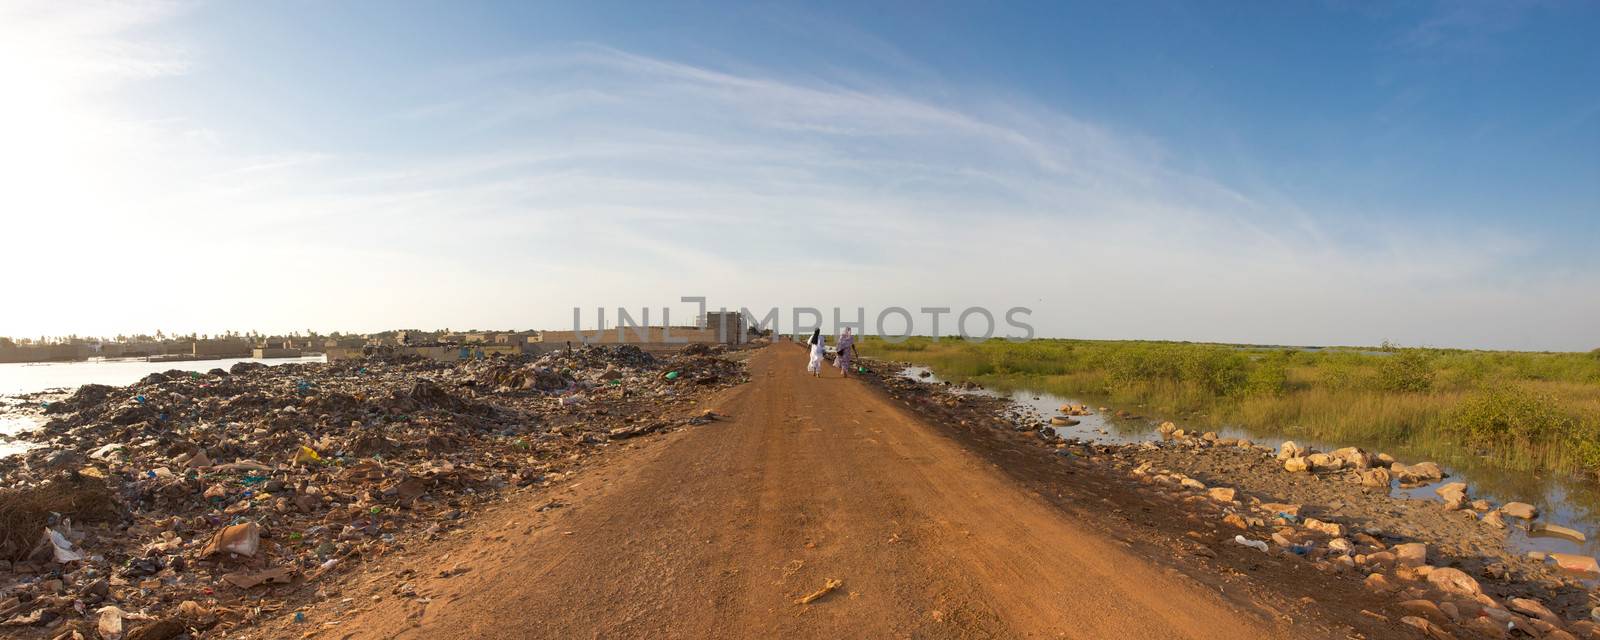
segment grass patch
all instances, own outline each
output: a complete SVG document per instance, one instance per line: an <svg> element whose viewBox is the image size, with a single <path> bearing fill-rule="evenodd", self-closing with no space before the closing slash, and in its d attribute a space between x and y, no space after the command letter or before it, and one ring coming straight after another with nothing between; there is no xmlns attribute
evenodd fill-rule
<svg viewBox="0 0 1600 640"><path fill-rule="evenodd" d="M977 382L1000 390L1029 389L1116 405L1141 407L1143 412L1206 426L1232 425L1253 432L1403 450L1447 461L1515 470L1545 469L1600 475L1600 350L1582 353L1552 353L1417 349L1396 347L1307 349L1177 342L1057 340L967 342L958 338L912 338L898 345L870 337L859 344L863 355L926 364L948 380Z"/></svg>

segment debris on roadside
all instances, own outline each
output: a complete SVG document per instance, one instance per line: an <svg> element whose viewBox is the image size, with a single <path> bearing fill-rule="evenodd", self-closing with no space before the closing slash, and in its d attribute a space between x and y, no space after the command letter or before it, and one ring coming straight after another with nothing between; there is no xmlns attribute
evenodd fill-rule
<svg viewBox="0 0 1600 640"><path fill-rule="evenodd" d="M824 585L820 588L800 598L796 599L796 604L807 605L812 603L839 588L843 584L842 580L836 579L827 579Z"/></svg>
<svg viewBox="0 0 1600 640"><path fill-rule="evenodd" d="M7 632L90 637L213 637L259 621L295 592L314 589L330 574L359 570L362 562L458 528L464 516L505 491L545 485L564 476L605 444L715 419L715 414L692 406L704 393L746 380L743 365L710 348L660 358L631 345L586 347L532 356L498 357L449 363L390 355L329 363L235 364L230 371L155 373L126 388L90 384L45 405L46 424L21 436L37 448L0 460L0 623Z"/></svg>

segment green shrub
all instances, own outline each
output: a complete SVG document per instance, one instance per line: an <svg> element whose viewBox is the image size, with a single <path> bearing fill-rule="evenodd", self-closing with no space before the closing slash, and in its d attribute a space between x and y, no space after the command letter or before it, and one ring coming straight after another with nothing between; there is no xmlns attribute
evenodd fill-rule
<svg viewBox="0 0 1600 640"><path fill-rule="evenodd" d="M1574 433L1577 423L1575 419L1559 409L1555 398L1534 392L1518 385L1503 385L1485 389L1468 397L1443 417L1442 426L1470 446L1494 449L1562 440Z"/></svg>
<svg viewBox="0 0 1600 640"><path fill-rule="evenodd" d="M1275 355L1259 360L1248 374L1243 385L1244 391L1249 395L1278 397L1283 395L1288 389L1288 358Z"/></svg>
<svg viewBox="0 0 1600 640"><path fill-rule="evenodd" d="M1425 392L1431 388L1433 375L1428 356L1422 349L1401 349L1393 352L1393 355L1383 358L1384 362L1380 365L1377 380L1378 387L1382 390L1396 392Z"/></svg>

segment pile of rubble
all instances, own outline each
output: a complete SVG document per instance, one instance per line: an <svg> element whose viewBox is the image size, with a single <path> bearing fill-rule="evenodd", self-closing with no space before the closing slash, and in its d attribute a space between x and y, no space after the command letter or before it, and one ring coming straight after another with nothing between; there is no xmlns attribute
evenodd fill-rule
<svg viewBox="0 0 1600 640"><path fill-rule="evenodd" d="M452 363L392 357L321 364L237 364L229 371L155 373L128 387L87 385L46 405L47 424L25 436L39 447L0 463L0 635L142 639L218 635L274 613L266 593L312 586L329 573L348 571L365 559L440 533L504 489L549 483L605 443L707 418L667 418L708 390L744 381L743 365L705 352L659 359L632 346L578 348L537 357L493 358Z"/></svg>

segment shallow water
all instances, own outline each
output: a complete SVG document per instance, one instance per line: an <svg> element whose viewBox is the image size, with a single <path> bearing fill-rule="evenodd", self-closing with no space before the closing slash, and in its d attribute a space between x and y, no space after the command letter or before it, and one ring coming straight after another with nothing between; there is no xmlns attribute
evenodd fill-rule
<svg viewBox="0 0 1600 640"><path fill-rule="evenodd" d="M297 363L326 362L326 357L320 356L257 360L249 358L171 362L148 362L142 359L112 359L66 362L36 363L0 363L0 396L6 396L39 392L51 389L66 389L70 391L84 384L129 385L152 373L173 370L205 372L215 368L227 369L237 362L257 362L270 365Z"/></svg>
<svg viewBox="0 0 1600 640"><path fill-rule="evenodd" d="M1588 538L1583 542L1530 533L1514 519L1507 518L1509 547L1520 552L1535 551L1600 555L1600 486L1582 479L1556 475L1514 472L1488 467L1451 466L1440 463L1449 476L1443 482L1403 489L1396 483L1392 489L1393 495L1438 502L1435 490L1442 483L1459 481L1468 483L1471 498L1485 498L1496 504L1519 500L1537 506L1541 514L1536 521L1565 526L1581 532ZM1160 436L1155 428L1160 421L1149 417L1117 418L1102 411L1095 402L1025 389L998 391L980 389L961 392L997 396L1009 399L1036 419L1047 422L1063 404L1083 404L1090 407L1093 415L1075 416L1080 425L1051 427L1063 437L1104 444L1125 444L1159 440ZM1409 464L1425 460L1401 450L1376 448L1369 443L1341 443L1325 442L1278 433L1251 431L1228 427L1215 428L1220 438L1247 438L1256 443L1276 448L1288 439L1323 452L1347 446L1359 446L1370 451L1384 451ZM928 367L908 366L900 372L903 377L926 383L942 382Z"/></svg>
<svg viewBox="0 0 1600 640"><path fill-rule="evenodd" d="M5 440L5 436L14 435L36 427L43 422L40 399L21 399L18 395L55 391L67 393L84 384L129 385L152 373L173 370L204 372L216 368L227 369L237 362L258 362L271 366L296 363L319 363L327 361L324 356L257 360L246 358L173 362L149 362L142 359L112 359L69 362L35 363L0 363L0 458L30 449L29 443Z"/></svg>

